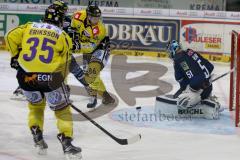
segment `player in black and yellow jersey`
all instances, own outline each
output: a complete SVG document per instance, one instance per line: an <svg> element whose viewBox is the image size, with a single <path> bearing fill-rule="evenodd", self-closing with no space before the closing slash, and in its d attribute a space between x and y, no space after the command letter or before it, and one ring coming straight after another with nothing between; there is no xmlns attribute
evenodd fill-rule
<svg viewBox="0 0 240 160"><path fill-rule="evenodd" d="M57 126L59 131L58 138L62 145L64 153L67 159L81 159L81 148L72 145L73 128L72 115L70 108L69 93L64 81L68 74L69 68L69 63L71 59L72 40L62 28L65 13L54 5L50 5L46 10L43 22L35 23L28 23L13 29L6 34L5 39L7 47L11 54L11 57L16 59L19 65L17 69L17 79L20 86L23 90L23 92L28 101L29 114L28 117L28 124L31 131L39 154L45 154L48 147L43 137L44 113L46 102L54 112L57 120Z"/></svg>
<svg viewBox="0 0 240 160"><path fill-rule="evenodd" d="M106 29L101 19L101 11L98 6L90 5L85 9L77 11L72 15L71 24L71 31L74 30L75 33L71 32L70 34L73 41L73 48L76 52L83 53L83 62L86 69L85 77L85 81L88 83L90 87L88 89L91 99L90 103L88 103L87 107L92 108L96 106L97 102L97 94L103 97L102 104L111 104L115 102L115 101L106 90L106 88L103 82L100 78L100 73L106 64L108 60L110 53L110 41L108 35L107 37Z"/></svg>

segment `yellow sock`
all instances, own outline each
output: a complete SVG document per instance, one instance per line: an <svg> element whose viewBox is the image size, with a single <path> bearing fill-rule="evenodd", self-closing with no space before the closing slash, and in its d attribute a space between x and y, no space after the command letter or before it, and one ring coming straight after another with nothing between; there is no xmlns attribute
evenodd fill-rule
<svg viewBox="0 0 240 160"><path fill-rule="evenodd" d="M67 106L67 107L61 110L55 111L55 115L57 120L57 125L59 132L59 133L63 133L68 137L72 137L73 133L73 127L72 114L70 109L70 105Z"/></svg>
<svg viewBox="0 0 240 160"><path fill-rule="evenodd" d="M39 126L42 131L43 131L44 117L44 112L46 104L45 100L42 100L40 103L36 104L34 104L28 103L29 112L28 117L28 125L30 129L33 126Z"/></svg>

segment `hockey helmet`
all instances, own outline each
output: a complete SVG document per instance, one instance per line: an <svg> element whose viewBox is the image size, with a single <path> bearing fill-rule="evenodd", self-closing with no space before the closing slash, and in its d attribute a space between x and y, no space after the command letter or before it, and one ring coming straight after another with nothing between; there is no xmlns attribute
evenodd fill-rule
<svg viewBox="0 0 240 160"><path fill-rule="evenodd" d="M98 6L94 5L89 5L86 10L88 19L90 21L91 25L97 25L100 19L101 15L101 11Z"/></svg>
<svg viewBox="0 0 240 160"><path fill-rule="evenodd" d="M89 16L96 17L100 17L101 15L101 11L98 6L94 5L89 5L86 10L87 11L87 15Z"/></svg>
<svg viewBox="0 0 240 160"><path fill-rule="evenodd" d="M52 5L49 6L45 11L44 22L50 23L60 27L61 26L62 26L64 18L65 18L65 13L62 12L59 8L52 4Z"/></svg>
<svg viewBox="0 0 240 160"><path fill-rule="evenodd" d="M177 50L181 49L181 46L177 40L174 40L170 41L167 45L167 53L168 53L170 58L173 59L175 56Z"/></svg>
<svg viewBox="0 0 240 160"><path fill-rule="evenodd" d="M62 12L66 14L68 9L68 7L67 3L62 0L57 0L53 2L53 5L57 8L58 8L59 11Z"/></svg>

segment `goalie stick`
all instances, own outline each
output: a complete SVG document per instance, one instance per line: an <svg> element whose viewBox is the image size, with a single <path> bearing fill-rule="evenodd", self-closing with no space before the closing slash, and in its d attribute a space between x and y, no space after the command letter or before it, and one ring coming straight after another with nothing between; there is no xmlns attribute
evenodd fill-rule
<svg viewBox="0 0 240 160"><path fill-rule="evenodd" d="M140 140L141 139L141 135L139 134L127 139L122 139L118 138L109 132L105 129L92 119L79 109L72 104L71 103L71 107L76 111L86 118L88 120L94 125L102 131L109 136L118 143L122 145L126 145L134 143Z"/></svg>
<svg viewBox="0 0 240 160"><path fill-rule="evenodd" d="M210 80L211 83L229 74L230 73L234 72L235 70L235 68L232 68L231 70L223 74L216 77L215 78Z"/></svg>
<svg viewBox="0 0 240 160"><path fill-rule="evenodd" d="M232 68L231 70L216 77L212 79L210 79L210 83L212 83L225 76L233 72L234 72L235 68ZM166 95L169 97L176 98L184 91L180 88L174 95Z"/></svg>

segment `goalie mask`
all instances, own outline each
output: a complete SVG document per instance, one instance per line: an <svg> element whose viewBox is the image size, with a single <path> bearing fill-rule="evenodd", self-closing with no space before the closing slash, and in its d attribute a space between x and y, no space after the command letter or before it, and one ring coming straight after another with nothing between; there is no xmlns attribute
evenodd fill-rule
<svg viewBox="0 0 240 160"><path fill-rule="evenodd" d="M45 22L56 25L56 26L61 27L63 23L63 21L65 17L65 13L60 10L58 6L57 8L54 4L52 5L50 5L45 11L44 22Z"/></svg>
<svg viewBox="0 0 240 160"><path fill-rule="evenodd" d="M177 50L181 49L181 46L178 41L174 40L173 40L169 42L167 46L167 53L169 54L169 58L173 59L175 56Z"/></svg>

